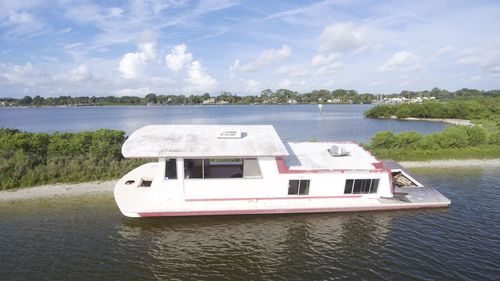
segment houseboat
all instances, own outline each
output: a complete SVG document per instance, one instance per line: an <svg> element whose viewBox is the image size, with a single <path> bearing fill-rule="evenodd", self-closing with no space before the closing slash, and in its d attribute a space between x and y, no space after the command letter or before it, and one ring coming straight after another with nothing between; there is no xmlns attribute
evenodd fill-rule
<svg viewBox="0 0 500 281"><path fill-rule="evenodd" d="M131 171L118 181L114 190L115 200L121 212L127 217L222 215L337 212L445 207L451 204L449 200L431 187L425 187L395 162L387 163L381 162L355 142L289 142L283 143L272 126L268 125L151 125L141 128L130 135L123 145L122 154L127 158L154 158L155 162L147 163Z"/></svg>

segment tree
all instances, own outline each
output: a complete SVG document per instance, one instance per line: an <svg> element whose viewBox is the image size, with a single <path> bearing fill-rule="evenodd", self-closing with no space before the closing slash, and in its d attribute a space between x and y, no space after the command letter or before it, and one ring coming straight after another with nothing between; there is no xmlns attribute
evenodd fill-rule
<svg viewBox="0 0 500 281"><path fill-rule="evenodd" d="M145 98L147 104L156 104L157 102L157 98L156 94L152 93L150 93L146 95Z"/></svg>

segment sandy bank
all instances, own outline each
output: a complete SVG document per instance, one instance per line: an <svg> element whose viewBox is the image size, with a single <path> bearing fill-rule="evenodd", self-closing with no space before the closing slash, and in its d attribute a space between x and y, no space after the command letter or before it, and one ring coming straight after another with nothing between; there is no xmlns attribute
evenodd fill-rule
<svg viewBox="0 0 500 281"><path fill-rule="evenodd" d="M0 191L0 201L12 201L43 198L62 197L84 195L104 193L112 193L116 180L111 181L82 183L78 184L62 184L48 185L26 188L4 191Z"/></svg>
<svg viewBox="0 0 500 281"><path fill-rule="evenodd" d="M402 161L398 163L406 168L422 168L426 167L447 168L451 168L455 167L459 168L474 167L500 167L500 159L485 159L481 160L473 159L467 160L440 160L418 161Z"/></svg>
<svg viewBox="0 0 500 281"><path fill-rule="evenodd" d="M462 119L455 119L435 118L419 118L411 117L403 118L399 118L396 116L392 116L387 118L383 117L379 117L382 119L394 119L398 120L417 121L425 121L438 122L442 122L455 125L459 125L472 126L473 124L470 120Z"/></svg>

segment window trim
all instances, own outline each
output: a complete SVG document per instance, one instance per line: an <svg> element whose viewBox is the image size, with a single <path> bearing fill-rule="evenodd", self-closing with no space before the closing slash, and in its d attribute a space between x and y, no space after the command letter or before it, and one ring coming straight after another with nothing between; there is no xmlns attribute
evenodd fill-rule
<svg viewBox="0 0 500 281"><path fill-rule="evenodd" d="M202 177L196 178L186 178L187 174L186 165L184 168L184 180L190 180L188 181L195 180L239 180L246 179L250 180L257 179L262 179L263 177L262 171L259 159L254 157L248 158L220 158L223 159L240 159L242 168L242 177L232 178L233 177L225 178L209 178L205 177L205 164L208 162L207 166L211 166L211 163L219 163L219 162L213 162L209 161L217 158L189 158L184 159L184 164L191 160L201 160L201 167ZM248 159L255 159L257 166L259 170L259 176L251 176L245 177L245 161ZM230 163L237 163L235 162L227 162ZM221 164L226 162L220 162ZM217 164L212 166L218 166Z"/></svg>
<svg viewBox="0 0 500 281"><path fill-rule="evenodd" d="M311 183L311 179L289 179L288 182L288 190L287 195L290 196L309 196L309 194ZM290 185L292 181L297 181L297 193L290 193ZM307 191L303 194L300 194L302 180L307 182L307 185L305 191Z"/></svg>
<svg viewBox="0 0 500 281"><path fill-rule="evenodd" d="M375 178L362 178L360 179L346 179L345 182L344 193L345 195L352 194L361 194L359 195L368 194L377 194L378 192L378 187L380 180L381 179ZM359 182L359 191L355 193L355 187L357 182ZM368 192L364 192L364 188L368 182L366 181L369 181ZM350 188L348 188L348 182L349 182L352 181ZM376 182L375 186L374 182ZM346 191L350 190L350 192Z"/></svg>

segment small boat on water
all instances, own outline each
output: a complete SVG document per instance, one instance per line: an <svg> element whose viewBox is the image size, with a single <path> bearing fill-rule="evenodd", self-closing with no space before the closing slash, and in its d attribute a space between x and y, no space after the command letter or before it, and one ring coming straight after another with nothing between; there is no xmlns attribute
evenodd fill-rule
<svg viewBox="0 0 500 281"><path fill-rule="evenodd" d="M131 171L118 181L114 190L115 200L121 212L128 217L221 215L297 213L342 212L447 207L451 201L432 188L424 186L395 162L381 162L355 142L291 142L283 143L272 126L268 125L150 125L136 131L123 143L122 154L127 158L154 158L158 161L145 164Z"/></svg>

